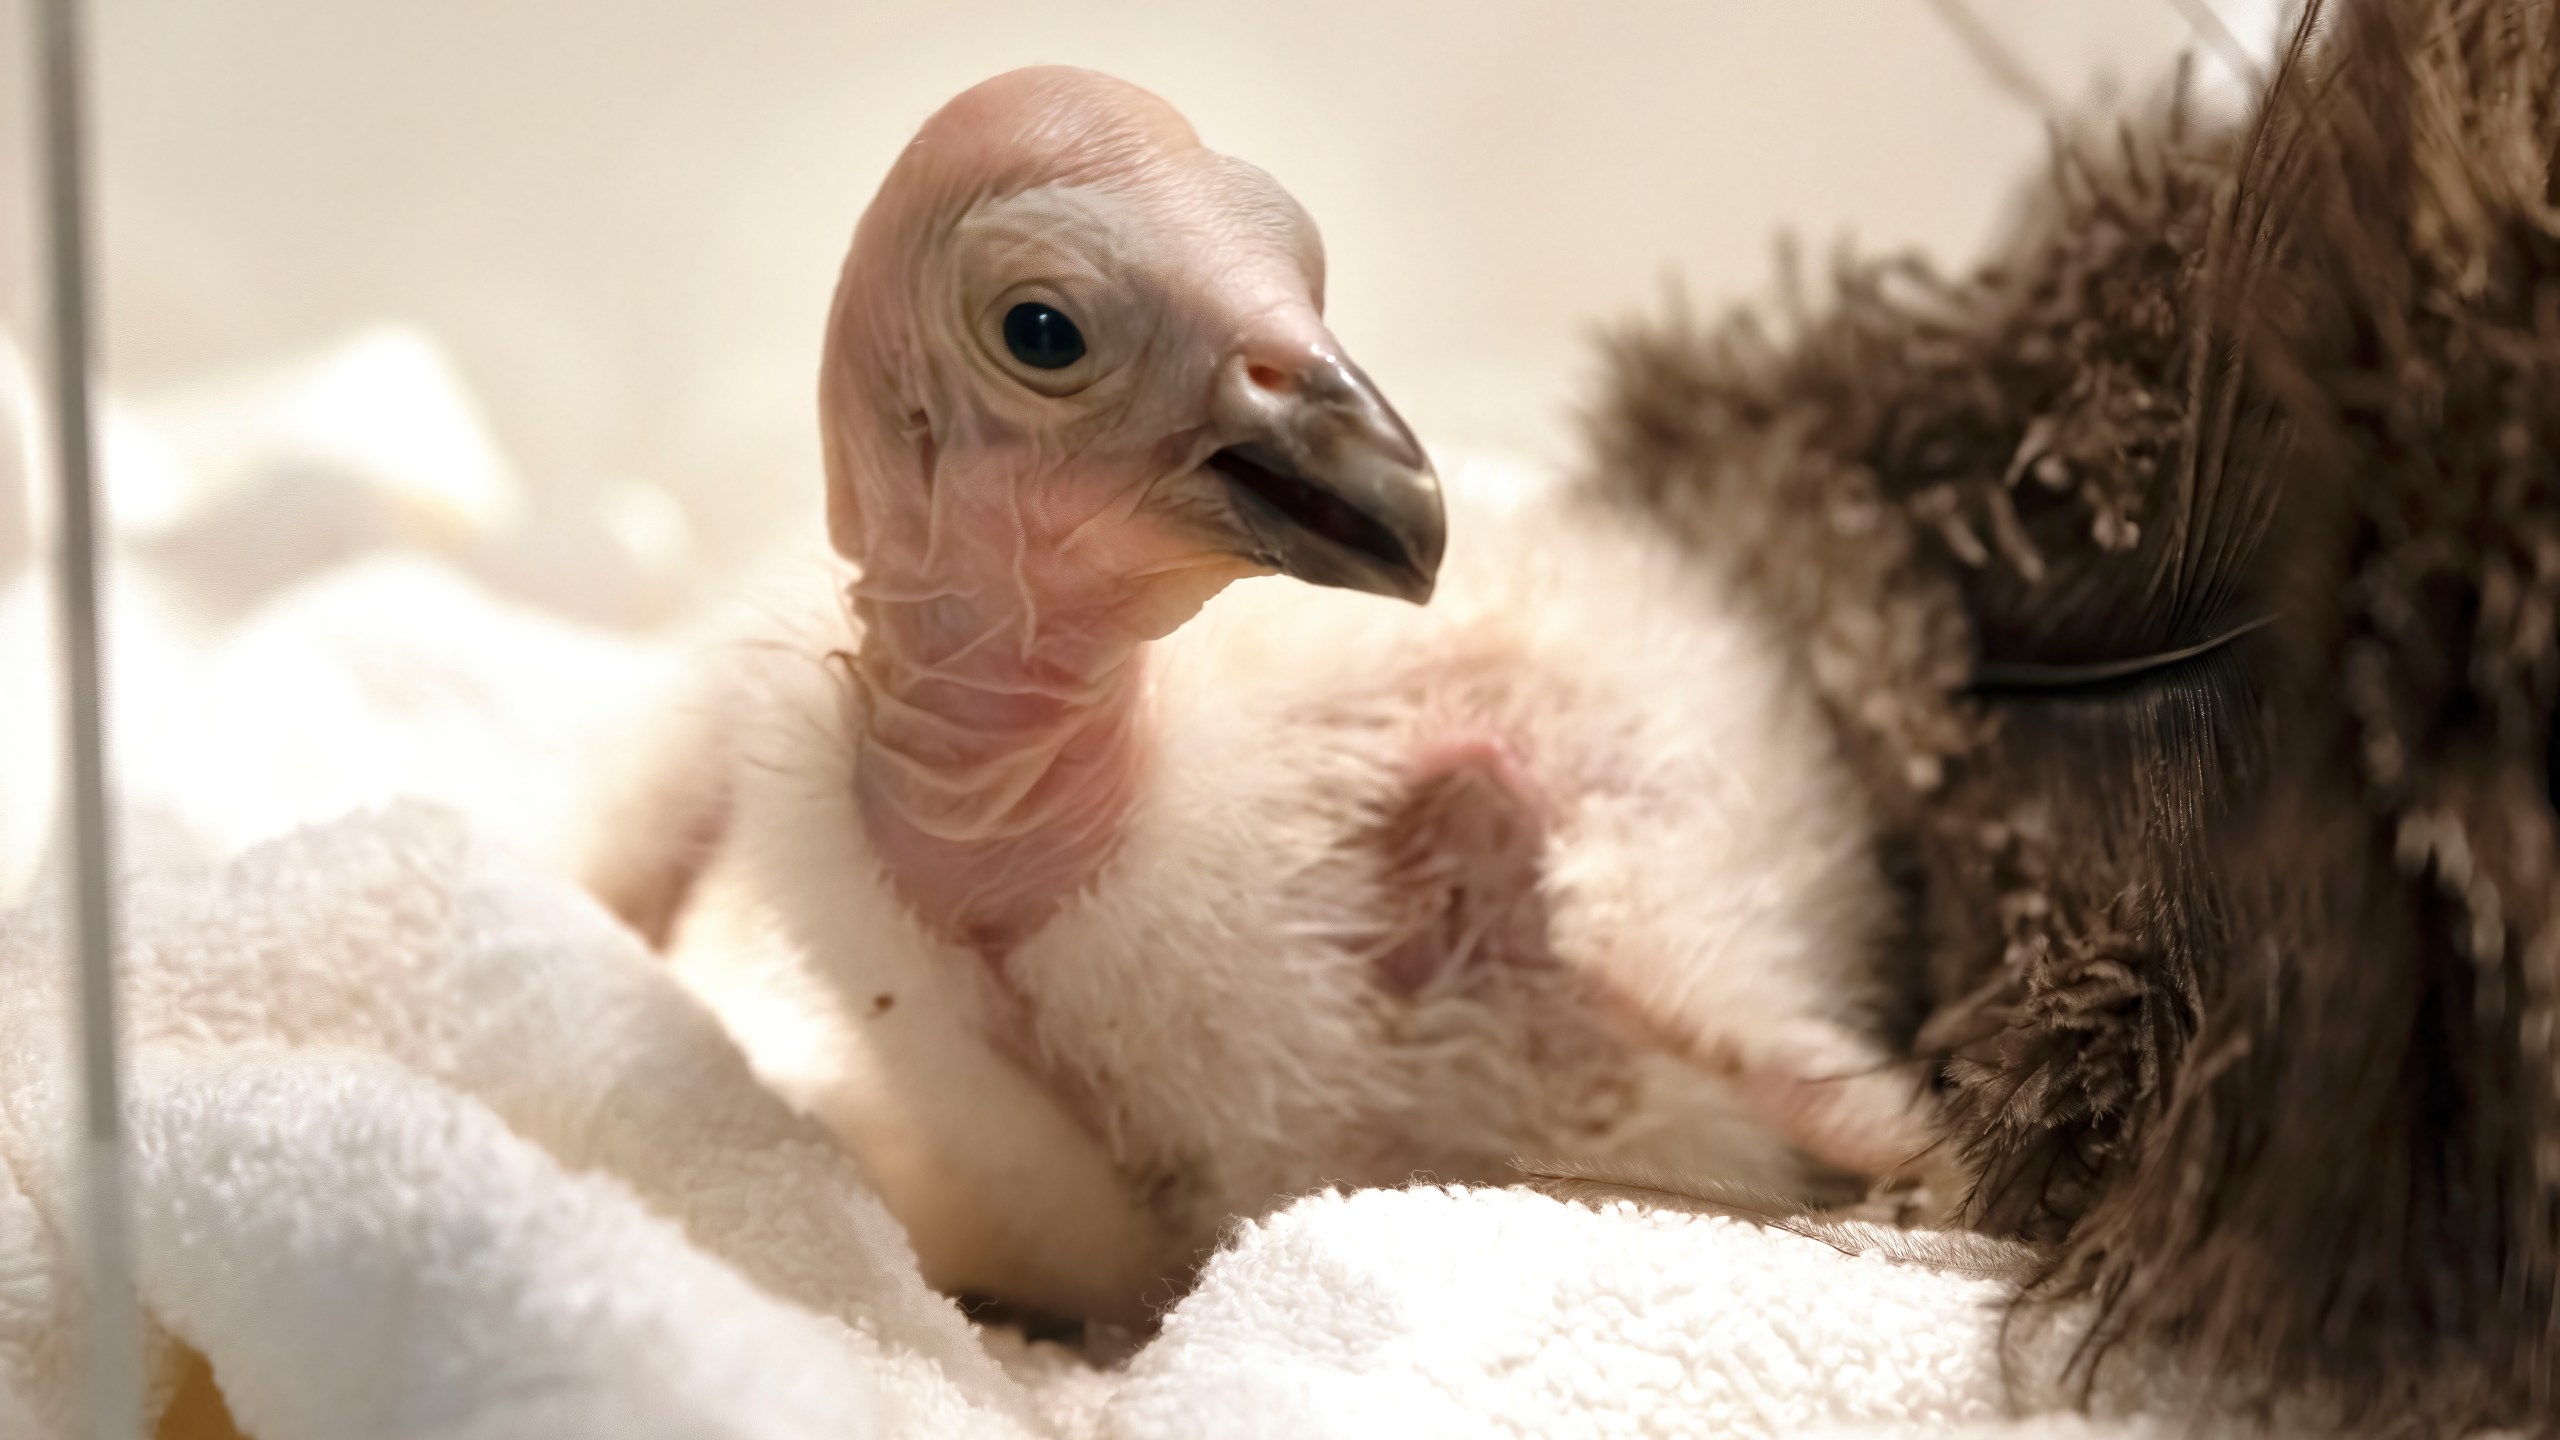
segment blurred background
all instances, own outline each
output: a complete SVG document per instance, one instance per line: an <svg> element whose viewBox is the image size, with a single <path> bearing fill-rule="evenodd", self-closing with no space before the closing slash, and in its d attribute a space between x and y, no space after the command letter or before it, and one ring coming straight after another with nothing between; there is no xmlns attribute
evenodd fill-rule
<svg viewBox="0 0 2560 1440"><path fill-rule="evenodd" d="M1270 169L1316 216L1328 241L1334 328L1430 444L1565 461L1598 327L1684 294L1705 309L1766 293L1778 236L1966 261L2004 221L2004 196L2043 156L2048 106L2152 91L2195 40L2198 0L1966 0L2018 73L2004 83L1934 0L1302 0L1288 7L1009 0L545 0L96 0L89 6L108 477L119 536L117 689L128 776L231 774L233 793L196 805L198 824L234 841L390 788L494 788L488 756L444 728L391 748L347 742L433 701L477 722L524 691L474 637L554 623L628 636L677 623L785 535L816 537L815 347L851 225L904 139L940 101L986 75L1031 62L1069 62L1120 73L1170 98L1214 145ZM28 367L40 313L32 280L27 2L0 0L0 585L30 573ZM43 729L41 588L23 581L0 605L0 750L33 758ZM0 777L0 895L39 839L47 766L13 762ZM2276 24L2274 0L2215 0L2227 24L2261 50ZM322 585L355 560L431 555L443 569ZM606 643L584 631L527 665L554 682ZM575 750L555 705L517 726ZM277 757L270 773L237 758L249 740ZM507 791L529 815L557 797ZM2209 46L2198 75L2229 85Z"/></svg>
<svg viewBox="0 0 2560 1440"><path fill-rule="evenodd" d="M987 74L1038 61L1100 67L1157 90L1189 115L1211 144L1261 163L1305 202L1328 237L1336 330L1429 439L1554 452L1594 324L1658 302L1674 279L1707 305L1764 288L1777 232L1965 258L1996 224L2003 195L2040 153L2043 119L1990 81L1930 0L1654 0L1567 4L1504 0L1305 0L1286 6L923 0L546 0L339 0L99 0L92 19L107 375L132 395L324 346L381 321L417 325L442 343L520 482L573 505L634 482L666 488L709 553L722 554L815 488L811 374L826 297L850 226L903 139L941 100ZM1971 0L1970 8L2051 94L2073 101L2100 85L2149 86L2192 32L2172 0ZM6 322L25 334L22 294ZM2254 40L2265 23L2229 14Z"/></svg>

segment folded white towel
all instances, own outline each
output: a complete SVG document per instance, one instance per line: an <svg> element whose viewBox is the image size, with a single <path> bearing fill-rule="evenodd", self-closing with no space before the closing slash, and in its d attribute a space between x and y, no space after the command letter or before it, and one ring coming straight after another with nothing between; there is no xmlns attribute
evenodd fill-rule
<svg viewBox="0 0 2560 1440"><path fill-rule="evenodd" d="M158 1330L204 1354L244 1425L262 1440L362 1436L1028 1434L1035 1424L1027 1396L992 1363L954 1308L924 1288L902 1236L839 1150L756 1085L736 1051L633 938L572 889L472 845L443 813L405 806L262 846L209 880L133 888L127 1002L133 1052L141 1297ZM0 922L0 1152L18 1193L0 1191L0 1388L53 1435L65 1422L69 1196L59 1139L70 1133L59 1046L62 961L49 911L39 907Z"/></svg>
<svg viewBox="0 0 2560 1440"><path fill-rule="evenodd" d="M897 1316L867 1317L869 1332L775 1299L610 1177L572 1172L472 1100L378 1055L348 1050L243 1047L157 1056L141 1070L134 1103L140 1157L138 1233L143 1293L160 1322L207 1353L237 1421L261 1439L619 1436L630 1440L1024 1433L966 1397L926 1354L881 1337Z"/></svg>

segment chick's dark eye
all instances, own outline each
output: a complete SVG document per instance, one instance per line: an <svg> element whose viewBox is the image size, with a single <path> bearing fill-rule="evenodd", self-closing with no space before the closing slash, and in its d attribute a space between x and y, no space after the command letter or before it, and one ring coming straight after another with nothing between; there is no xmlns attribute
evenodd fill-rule
<svg viewBox="0 0 2560 1440"><path fill-rule="evenodd" d="M1003 331L1007 347L1017 360L1036 369L1057 370L1073 365L1086 354L1086 341L1072 320L1059 311L1038 301L1014 305L1004 318Z"/></svg>

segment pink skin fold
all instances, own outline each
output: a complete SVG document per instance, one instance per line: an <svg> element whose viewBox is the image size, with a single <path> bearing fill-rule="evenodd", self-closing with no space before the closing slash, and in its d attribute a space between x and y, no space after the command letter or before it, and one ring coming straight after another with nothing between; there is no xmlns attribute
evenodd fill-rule
<svg viewBox="0 0 2560 1440"><path fill-rule="evenodd" d="M943 936L999 956L1087 882L1110 852L1142 755L1144 651L1236 579L1291 568L1209 461L1224 448L1277 435L1359 472L1355 482L1395 485L1425 595L1438 558L1438 490L1419 448L1343 357L1322 320L1323 253L1312 221L1269 176L1204 148L1178 113L1145 91L1091 72L1048 68L1011 72L969 90L932 117L897 162L858 227L831 313L821 391L831 541L859 572L848 593L862 636L852 660L860 810L874 849L906 903ZM1046 373L1016 361L1002 341L1002 315L1028 299L1071 315L1089 351L1069 369ZM1316 390L1335 401L1349 383L1366 420L1307 423Z"/></svg>

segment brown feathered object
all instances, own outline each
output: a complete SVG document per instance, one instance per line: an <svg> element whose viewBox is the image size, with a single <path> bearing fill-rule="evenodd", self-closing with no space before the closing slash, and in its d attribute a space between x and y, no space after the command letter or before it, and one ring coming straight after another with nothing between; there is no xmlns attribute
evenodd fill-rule
<svg viewBox="0 0 2560 1440"><path fill-rule="evenodd" d="M2560 854L2555 854L2554 713L2560 658L2560 4L2553 0L2343 0L2315 9L2239 123L2203 127L2179 101L2124 127L2066 142L1996 262L1958 283L1909 262L1846 267L1835 304L1787 326L1662 324L1620 337L1595 427L1599 483L1668 518L1801 636L1801 658L1891 828L1886 860L1903 883L1917 1047L1938 1064L1954 1138L1976 1177L1971 1222L2042 1246L2038 1299L2095 1300L2084 1364L2163 1347L2221 1399L2308 1399L2354 1430L2451 1433L2477 1425L2560 1427Z"/></svg>

